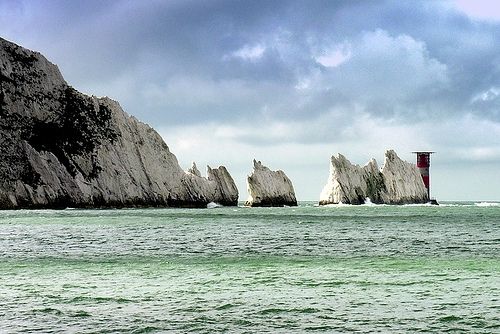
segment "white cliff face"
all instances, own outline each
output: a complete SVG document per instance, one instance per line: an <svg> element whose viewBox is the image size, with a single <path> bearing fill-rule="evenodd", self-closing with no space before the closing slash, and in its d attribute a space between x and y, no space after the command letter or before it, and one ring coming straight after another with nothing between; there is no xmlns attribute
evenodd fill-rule
<svg viewBox="0 0 500 334"><path fill-rule="evenodd" d="M260 161L253 160L253 172L247 178L247 187L249 196L245 204L247 206L296 206L297 202L293 186L290 180L282 170L274 171L265 166L264 167Z"/></svg>
<svg viewBox="0 0 500 334"><path fill-rule="evenodd" d="M384 165L381 172L374 158L368 164L363 167L351 164L345 157L340 154L336 157L332 156L330 167L330 174L327 183L320 195L319 205L344 203L345 204L363 204L366 198L370 198L371 202L376 203L398 204L413 203L424 203L428 201L426 190L419 172L416 166L412 164L401 160L393 150L388 150L386 154Z"/></svg>
<svg viewBox="0 0 500 334"><path fill-rule="evenodd" d="M139 206L181 206L204 207L211 201L224 205L237 205L238 193L233 180L225 168L209 169L207 178L202 177L195 164L188 172L184 172L158 133L149 126L126 114L118 103L108 98L90 97L79 93L67 85L56 67L39 54L0 39L0 79L2 88L0 96L0 153L3 158L0 162L0 208L110 207Z"/></svg>

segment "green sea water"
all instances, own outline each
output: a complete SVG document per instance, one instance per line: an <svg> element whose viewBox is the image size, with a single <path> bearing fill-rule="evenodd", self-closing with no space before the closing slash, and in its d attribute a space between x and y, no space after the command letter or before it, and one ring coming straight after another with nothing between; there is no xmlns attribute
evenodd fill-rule
<svg viewBox="0 0 500 334"><path fill-rule="evenodd" d="M340 206L318 207L311 203L301 203L297 208L262 208L166 209L0 211L0 333L349 333L500 333L500 205L488 203L449 203L439 206Z"/></svg>

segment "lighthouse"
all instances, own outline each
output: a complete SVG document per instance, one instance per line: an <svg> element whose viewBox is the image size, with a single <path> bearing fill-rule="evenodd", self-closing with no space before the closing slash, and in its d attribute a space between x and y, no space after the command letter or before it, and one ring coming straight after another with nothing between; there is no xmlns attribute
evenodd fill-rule
<svg viewBox="0 0 500 334"><path fill-rule="evenodd" d="M430 175L429 171L430 167L430 155L436 152L426 151L419 151L415 152L412 153L415 153L417 158L416 163L422 177L423 182L427 190L427 194L429 199L432 204L437 204L437 200L432 200L430 196Z"/></svg>

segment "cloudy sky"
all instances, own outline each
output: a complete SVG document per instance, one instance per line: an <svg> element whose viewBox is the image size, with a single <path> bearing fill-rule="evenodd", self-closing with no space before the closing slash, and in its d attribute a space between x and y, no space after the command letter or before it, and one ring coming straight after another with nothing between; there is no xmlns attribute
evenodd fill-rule
<svg viewBox="0 0 500 334"><path fill-rule="evenodd" d="M190 0L96 1L0 0L0 36L41 53L58 65L68 82L82 92L99 96L108 96L120 102L125 111L152 125L161 134L184 168L195 160L199 166L225 164L237 182L241 200L247 199L245 177L251 170L253 157L274 169L283 169L293 181L299 200L317 200L328 175L329 156L341 152L355 163L364 164L373 156L382 166L384 150L393 147L404 160L414 161L413 150L432 150L432 194L442 200L500 200L500 3L494 0L420 1L218 1Z"/></svg>

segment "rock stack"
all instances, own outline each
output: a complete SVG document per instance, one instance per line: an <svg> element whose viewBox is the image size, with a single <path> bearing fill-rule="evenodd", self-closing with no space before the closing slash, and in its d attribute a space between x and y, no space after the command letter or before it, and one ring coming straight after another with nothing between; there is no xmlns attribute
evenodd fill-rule
<svg viewBox="0 0 500 334"><path fill-rule="evenodd" d="M402 204L425 203L429 201L426 190L418 169L415 165L401 160L393 150L388 150L385 154L385 159L383 168L379 170L376 160L372 159L368 164L362 167L358 165L354 165L341 154L331 157L330 174L327 183L320 195L319 205L344 203L345 204L363 204L368 197L373 203L384 204Z"/></svg>
<svg viewBox="0 0 500 334"><path fill-rule="evenodd" d="M290 180L282 170L274 171L265 166L259 161L253 160L253 171L247 178L247 187L249 196L245 204L247 206L297 206L297 202L293 186Z"/></svg>

